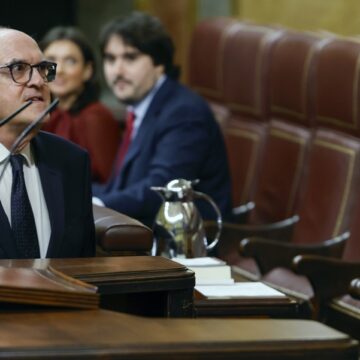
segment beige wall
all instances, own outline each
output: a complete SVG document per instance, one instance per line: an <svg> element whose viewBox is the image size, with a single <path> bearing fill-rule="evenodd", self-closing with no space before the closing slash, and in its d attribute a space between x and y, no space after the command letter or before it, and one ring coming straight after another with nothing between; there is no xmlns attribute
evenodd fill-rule
<svg viewBox="0 0 360 360"><path fill-rule="evenodd" d="M292 28L304 30L316 30L321 29L344 35L360 35L360 0L233 0L234 15L242 19L247 19L261 23L277 23Z"/></svg>

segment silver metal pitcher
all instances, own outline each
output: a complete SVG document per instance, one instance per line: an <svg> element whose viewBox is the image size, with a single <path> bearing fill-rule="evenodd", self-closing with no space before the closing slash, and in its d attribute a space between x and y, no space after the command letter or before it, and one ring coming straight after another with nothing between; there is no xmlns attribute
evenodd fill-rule
<svg viewBox="0 0 360 360"><path fill-rule="evenodd" d="M222 227L222 221L221 214L217 206L211 198L207 195L193 190L193 185L199 182L198 180L190 181L183 179L176 179L171 181L164 187L151 187L151 189L157 192L164 201L157 214L154 225L155 247L152 254L164 256L169 258L178 257L185 257L189 258L206 256L208 250L214 248L218 241ZM217 216L217 225L218 229L214 240L209 245L206 236L202 218L194 203L194 199L203 199L211 204Z"/></svg>

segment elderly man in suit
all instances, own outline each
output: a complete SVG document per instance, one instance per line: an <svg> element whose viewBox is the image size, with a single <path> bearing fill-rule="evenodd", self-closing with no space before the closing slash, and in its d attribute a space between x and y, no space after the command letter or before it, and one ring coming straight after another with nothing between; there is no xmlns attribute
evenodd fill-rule
<svg viewBox="0 0 360 360"><path fill-rule="evenodd" d="M46 61L36 42L29 36L22 32L7 28L0 28L0 118L4 118L27 102L32 100L32 104L0 128L0 205L0 258L23 258L70 257L93 256L95 252L95 244L94 225L92 212L89 161L87 154L76 146L56 136L42 132L36 127L14 150L14 145L22 132L33 121L48 107L50 100L48 82L54 79L57 65Z"/></svg>
<svg viewBox="0 0 360 360"><path fill-rule="evenodd" d="M198 190L211 196L225 216L229 215L231 206L230 181L225 146L220 130L206 102L176 80L179 72L173 63L174 47L171 39L158 19L146 14L135 12L129 16L112 21L104 27L101 36L101 48L105 78L117 99L126 104L128 112L125 134L114 167L113 176L105 187L93 187L96 197L95 202L100 203L138 219L149 225L152 224L161 202L160 198L149 187L154 186L163 186L172 179L183 178L188 180L199 179ZM211 218L210 208L200 209L205 218Z"/></svg>

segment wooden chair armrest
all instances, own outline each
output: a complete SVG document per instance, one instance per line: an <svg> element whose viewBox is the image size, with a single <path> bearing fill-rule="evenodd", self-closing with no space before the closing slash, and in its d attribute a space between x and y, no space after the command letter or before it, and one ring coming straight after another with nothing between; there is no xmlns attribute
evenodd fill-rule
<svg viewBox="0 0 360 360"><path fill-rule="evenodd" d="M232 209L232 217L231 221L234 223L238 224L242 224L246 223L250 213L255 207L255 203L251 201L247 203L239 206Z"/></svg>
<svg viewBox="0 0 360 360"><path fill-rule="evenodd" d="M293 260L293 268L296 273L307 276L313 287L315 295L319 302L326 302L333 298L347 293L348 291L351 280L360 276L360 263L348 262L338 259L312 255L298 255Z"/></svg>
<svg viewBox="0 0 360 360"><path fill-rule="evenodd" d="M350 295L356 299L360 300L360 278L356 278L351 281L349 291Z"/></svg>
<svg viewBox="0 0 360 360"><path fill-rule="evenodd" d="M96 240L101 249L107 252L135 252L141 254L148 253L151 249L153 241L153 237L152 230L147 227L137 220L108 208L95 205L93 205L94 220L96 233Z"/></svg>
<svg viewBox="0 0 360 360"><path fill-rule="evenodd" d="M252 257L256 260L262 274L264 274L276 267L282 267L291 268L294 256L301 254L308 254L332 257L341 257L345 244L345 243L349 236L348 232L332 239L316 244L303 244L281 243L272 240L259 238L251 238L243 239L240 243L239 252L245 256Z"/></svg>
<svg viewBox="0 0 360 360"><path fill-rule="evenodd" d="M231 259L238 257L239 244L242 239L251 236L262 236L260 237L275 239L281 241L288 241L291 237L293 226L298 220L298 216L294 216L290 218L279 222L270 224L260 225L237 224L229 223L223 223L222 231L219 242L215 250L214 255L227 261L233 261ZM217 227L216 222L212 221L206 221L205 224L206 233L209 239L212 239L216 231Z"/></svg>

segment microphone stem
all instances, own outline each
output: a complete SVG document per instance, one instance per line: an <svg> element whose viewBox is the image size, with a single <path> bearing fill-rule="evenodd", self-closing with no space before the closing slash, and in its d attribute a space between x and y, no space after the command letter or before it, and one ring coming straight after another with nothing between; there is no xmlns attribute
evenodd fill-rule
<svg viewBox="0 0 360 360"><path fill-rule="evenodd" d="M59 99L55 99L40 115L37 119L29 124L16 139L11 148L9 154L4 163L3 168L0 174L0 182L8 165L10 161L10 156L14 154L20 143L30 134L32 130L38 126L49 112L51 112L59 102Z"/></svg>
<svg viewBox="0 0 360 360"><path fill-rule="evenodd" d="M18 109L13 113L8 116L0 121L0 127L4 125L21 112L30 105L32 104L32 100L30 100L24 104Z"/></svg>

